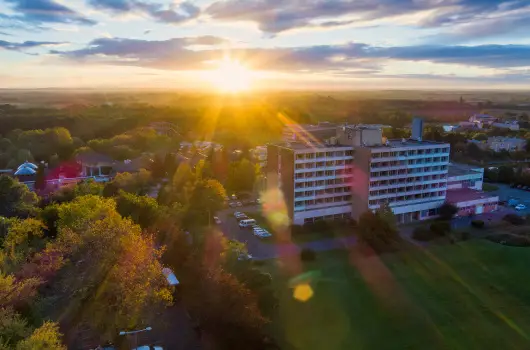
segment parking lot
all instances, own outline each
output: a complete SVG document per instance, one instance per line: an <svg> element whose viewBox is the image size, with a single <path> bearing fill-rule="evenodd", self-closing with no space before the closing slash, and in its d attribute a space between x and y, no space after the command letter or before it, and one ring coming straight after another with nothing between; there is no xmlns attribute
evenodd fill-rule
<svg viewBox="0 0 530 350"><path fill-rule="evenodd" d="M530 191L526 191L521 189L512 188L508 185L504 184L494 184L500 188L495 191L489 192L489 194L499 196L499 201L507 201L511 199L517 199L521 203L528 207L524 210L519 211L519 214L527 215L530 214Z"/></svg>

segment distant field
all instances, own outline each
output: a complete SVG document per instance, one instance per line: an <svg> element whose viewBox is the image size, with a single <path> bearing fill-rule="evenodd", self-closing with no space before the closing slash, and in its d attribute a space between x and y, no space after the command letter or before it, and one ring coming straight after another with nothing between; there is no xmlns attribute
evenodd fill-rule
<svg viewBox="0 0 530 350"><path fill-rule="evenodd" d="M282 349L318 350L397 349L528 349L530 342L530 284L527 279L530 262L530 250L523 248L510 248L483 241L473 241L459 245L436 247L424 252L420 251L397 255L388 255L383 258L360 259L344 251L338 251L318 254L317 261L302 267L295 264L280 267L276 264L265 267L275 276L274 282L280 298L279 311L274 321L274 326L279 336L284 339ZM298 271L299 272L313 271L321 276L310 283L314 290L314 295L306 302L293 300L293 290L287 287L288 281L284 271Z"/></svg>

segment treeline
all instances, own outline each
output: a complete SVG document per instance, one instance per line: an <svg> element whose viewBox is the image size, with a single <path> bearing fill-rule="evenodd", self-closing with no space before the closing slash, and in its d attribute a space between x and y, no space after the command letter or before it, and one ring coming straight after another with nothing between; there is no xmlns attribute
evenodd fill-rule
<svg viewBox="0 0 530 350"><path fill-rule="evenodd" d="M223 206L226 195L224 187L206 169L207 165L203 163L194 169L184 164L177 168L165 187L160 192L158 200L145 195L156 189L157 180L146 170L134 174L122 173L105 185L88 180L72 187L64 187L45 200L39 198L16 180L5 176L0 177L0 292L0 349L62 349L80 346L73 340L81 338L79 331L101 343L108 341L119 343L125 340L117 338L118 330L141 328L147 325L158 328L163 327L159 313L172 312L170 306L177 302L162 273L162 268L167 265L174 270L183 287L178 297L192 315L195 324L221 349L249 348L266 349L274 345L266 331L267 318L278 303L270 286L271 278L253 267L251 262L241 258L247 256L246 248L242 243L229 241L207 225L209 217ZM59 333L59 324L64 336Z"/></svg>

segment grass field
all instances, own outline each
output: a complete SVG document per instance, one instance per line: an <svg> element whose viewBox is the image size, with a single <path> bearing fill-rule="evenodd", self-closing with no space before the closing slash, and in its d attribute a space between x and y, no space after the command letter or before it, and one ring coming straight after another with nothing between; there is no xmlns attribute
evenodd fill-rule
<svg viewBox="0 0 530 350"><path fill-rule="evenodd" d="M528 281L530 262L530 250L525 248L511 248L484 241L473 241L458 245L437 246L426 251L415 251L378 257L365 258L353 252L337 251L318 254L316 261L302 265L298 262L276 262L264 267L272 273L280 304L273 326L283 349L323 350L348 349L526 349L530 348L530 285ZM309 283L315 293L306 303L293 299L293 289L288 287L289 277L313 270L313 275Z"/></svg>

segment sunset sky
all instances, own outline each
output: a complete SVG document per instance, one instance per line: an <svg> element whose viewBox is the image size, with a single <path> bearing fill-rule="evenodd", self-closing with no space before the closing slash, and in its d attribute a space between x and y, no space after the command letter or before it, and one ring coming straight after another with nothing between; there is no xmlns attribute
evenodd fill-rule
<svg viewBox="0 0 530 350"><path fill-rule="evenodd" d="M222 60L227 58L245 68L253 88L336 89L438 88L523 89L530 88L530 0L212 0L179 1L163 0L0 0L0 88L44 87L175 88L201 88L222 84L227 74L211 78Z"/></svg>

